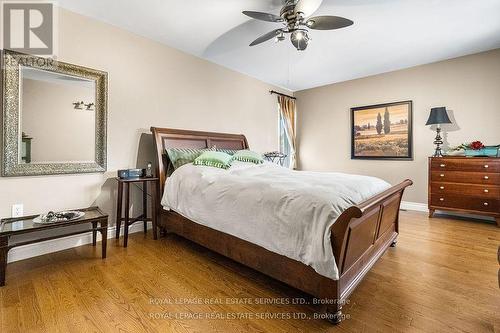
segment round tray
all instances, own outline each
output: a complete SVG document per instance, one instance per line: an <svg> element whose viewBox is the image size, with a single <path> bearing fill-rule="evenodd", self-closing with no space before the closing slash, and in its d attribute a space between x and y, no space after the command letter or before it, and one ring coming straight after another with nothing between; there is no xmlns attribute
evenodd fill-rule
<svg viewBox="0 0 500 333"><path fill-rule="evenodd" d="M33 222L39 224L49 224L63 222L67 222L79 219L85 215L85 212L77 211L61 211L63 212L58 212L55 214L73 214L75 215L68 219L60 219L49 221L44 220L46 215L47 214L43 214L33 219Z"/></svg>

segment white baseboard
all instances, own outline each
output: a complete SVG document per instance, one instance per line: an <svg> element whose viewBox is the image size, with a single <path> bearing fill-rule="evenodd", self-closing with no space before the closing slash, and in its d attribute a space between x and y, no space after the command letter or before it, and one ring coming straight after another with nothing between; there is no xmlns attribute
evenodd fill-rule
<svg viewBox="0 0 500 333"><path fill-rule="evenodd" d="M46 254L60 251L92 243L92 232L76 235L75 235L47 241L16 247L9 251L8 256L8 263L30 258ZM143 224L141 223L131 225L129 229L129 234L137 232L143 232ZM115 237L116 226L108 227L108 240ZM97 240L101 241L101 234L97 233ZM121 234L122 236L125 228L121 227ZM152 228L150 224L148 224L148 229Z"/></svg>
<svg viewBox="0 0 500 333"><path fill-rule="evenodd" d="M88 233L65 237L57 239L38 243L17 247L9 251L8 262L13 262L50 253L65 250L71 248L89 244L92 242L92 232ZM401 209L414 211L425 212L429 212L427 204L405 201L401 201ZM140 222L131 226L128 233L143 232L143 226ZM114 238L116 227L114 226L108 228L108 239ZM100 233L98 233L98 240L100 240ZM123 235L123 228L122 226L121 234ZM147 228L151 228L150 223Z"/></svg>
<svg viewBox="0 0 500 333"><path fill-rule="evenodd" d="M410 202L406 201L402 201L401 204L401 209L406 210L416 211L423 212L429 212L428 207L428 205L423 203Z"/></svg>
<svg viewBox="0 0 500 333"><path fill-rule="evenodd" d="M450 211L441 211L437 210L436 213L437 214L454 217L458 217L464 219L484 220L487 221L494 221L494 218L489 217L485 216L476 215ZM401 209L406 210L422 212L429 213L428 205L426 204L412 202L408 202L402 201L401 204Z"/></svg>

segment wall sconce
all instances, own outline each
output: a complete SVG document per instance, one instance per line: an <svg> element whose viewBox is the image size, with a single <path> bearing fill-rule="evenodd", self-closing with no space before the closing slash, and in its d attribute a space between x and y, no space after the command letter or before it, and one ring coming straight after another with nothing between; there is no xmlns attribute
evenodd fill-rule
<svg viewBox="0 0 500 333"><path fill-rule="evenodd" d="M73 102L74 109L78 110L82 110L93 111L95 110L95 103L87 103L87 104L82 101L78 102Z"/></svg>
<svg viewBox="0 0 500 333"><path fill-rule="evenodd" d="M85 102L81 101L79 102L73 102L72 104L74 105L74 109L80 110L83 109L84 103Z"/></svg>

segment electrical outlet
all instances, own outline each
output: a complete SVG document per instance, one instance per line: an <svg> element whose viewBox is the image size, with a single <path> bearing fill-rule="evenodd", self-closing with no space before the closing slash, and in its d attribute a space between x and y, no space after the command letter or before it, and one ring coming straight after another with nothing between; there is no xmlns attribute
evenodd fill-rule
<svg viewBox="0 0 500 333"><path fill-rule="evenodd" d="M23 215L23 204L14 204L12 207L12 214L11 214L13 218L18 217L22 217Z"/></svg>

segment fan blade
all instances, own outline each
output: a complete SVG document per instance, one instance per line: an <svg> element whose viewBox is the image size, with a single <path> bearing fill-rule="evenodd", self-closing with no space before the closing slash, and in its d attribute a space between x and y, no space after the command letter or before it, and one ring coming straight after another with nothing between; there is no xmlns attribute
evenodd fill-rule
<svg viewBox="0 0 500 333"><path fill-rule="evenodd" d="M266 13L251 11L243 11L242 13L245 15L255 19L270 22L283 22L283 18L274 14Z"/></svg>
<svg viewBox="0 0 500 333"><path fill-rule="evenodd" d="M281 29L277 29L275 30L270 32L266 34L261 36L255 40L250 44L250 46L254 46L264 42L273 38L277 36L284 31Z"/></svg>
<svg viewBox="0 0 500 333"><path fill-rule="evenodd" d="M323 1L324 0L298 0L298 2L295 7L295 13L302 12L305 18L306 17L313 15L312 14L318 10L321 5Z"/></svg>
<svg viewBox="0 0 500 333"><path fill-rule="evenodd" d="M354 22L348 19L342 17L334 16L317 16L308 19L305 24L308 28L319 30L330 30L343 28L352 25Z"/></svg>

